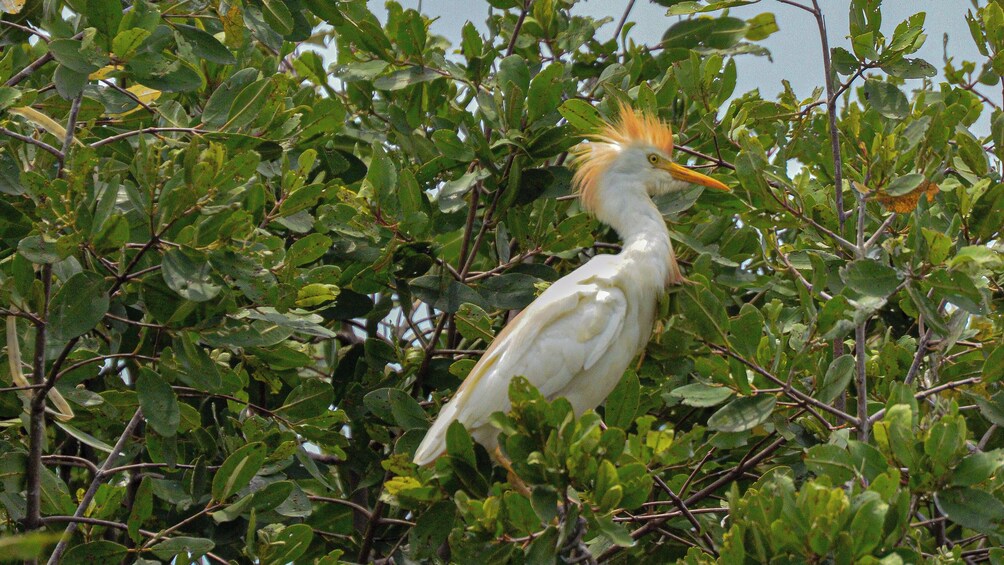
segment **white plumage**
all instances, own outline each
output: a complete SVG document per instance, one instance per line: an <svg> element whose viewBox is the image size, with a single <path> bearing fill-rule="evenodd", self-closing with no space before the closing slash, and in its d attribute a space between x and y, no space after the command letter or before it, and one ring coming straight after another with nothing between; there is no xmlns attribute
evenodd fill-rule
<svg viewBox="0 0 1004 565"><path fill-rule="evenodd" d="M585 207L618 232L625 242L620 254L596 256L549 287L496 337L492 344L439 415L415 453L414 461L423 466L445 452L446 430L453 421L460 421L476 440L492 452L497 446L497 432L488 421L492 412L509 410L508 388L513 376L524 376L547 398L567 397L577 414L600 405L619 381L626 367L650 339L658 297L667 284L683 281L674 257L668 230L650 196L684 188L692 183L728 190L724 184L671 162L672 132L655 118L637 115L629 108L622 106L620 120L575 150L577 169L575 182Z"/></svg>

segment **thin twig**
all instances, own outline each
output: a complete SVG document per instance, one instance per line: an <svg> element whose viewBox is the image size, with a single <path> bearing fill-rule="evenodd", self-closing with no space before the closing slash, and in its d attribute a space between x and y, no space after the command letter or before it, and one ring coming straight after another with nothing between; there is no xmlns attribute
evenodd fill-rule
<svg viewBox="0 0 1004 565"><path fill-rule="evenodd" d="M186 133L193 135L201 135L209 132L206 130L195 128L173 127L149 127L137 130L133 130L125 132L102 139L90 144L90 147L95 148L119 141L134 136L144 134L156 134L173 132Z"/></svg>
<svg viewBox="0 0 1004 565"><path fill-rule="evenodd" d="M620 35L623 28L629 15L632 10L636 0L629 0L629 1L618 23L613 35L615 42Z"/></svg>
<svg viewBox="0 0 1004 565"><path fill-rule="evenodd" d="M816 20L821 42L827 101L827 111L829 123L829 130L834 167L834 185L835 204L840 231L843 232L846 215L843 204L842 167L842 159L840 149L839 134L836 121L836 99L831 68L830 52L824 16L816 0L812 0L814 10L811 10ZM802 6L791 1L789 5Z"/></svg>
<svg viewBox="0 0 1004 565"><path fill-rule="evenodd" d="M727 355L739 361L754 371L782 387L785 395L797 401L802 407L809 405L834 415L848 423L855 426L859 424L857 418L838 409L820 401L800 391L757 364L746 359L742 356L725 347L705 342L711 349L719 353Z"/></svg>
<svg viewBox="0 0 1004 565"><path fill-rule="evenodd" d="M532 0L526 0L514 27L513 33L507 46L506 53L507 57L512 55L514 51L516 42L528 12L532 3Z"/></svg>
<svg viewBox="0 0 1004 565"><path fill-rule="evenodd" d="M38 139L15 132L2 127L0 127L0 134L13 138L26 143L34 145L42 149L51 154L61 161L64 157L62 152L58 149Z"/></svg>
<svg viewBox="0 0 1004 565"><path fill-rule="evenodd" d="M142 410L137 408L112 450L94 476L88 488L82 498L73 516L77 518L81 518L93 499L99 487L107 477L109 470L113 468L116 459L122 451L126 443L142 419ZM79 523L75 521L68 524L62 537L54 549L48 561L48 565L54 565L58 564Z"/></svg>
<svg viewBox="0 0 1004 565"><path fill-rule="evenodd" d="M974 384L978 384L982 381L981 377L972 377L946 383L927 389L915 393L914 398L920 400L941 392L947 390ZM878 411L868 419L873 423L881 419L886 414L886 409L884 408Z"/></svg>
<svg viewBox="0 0 1004 565"><path fill-rule="evenodd" d="M41 280L43 287L43 298L42 311L38 314L39 321L36 325L32 368L33 372L32 379L34 385L44 385L35 391L31 399L29 422L29 451L26 472L26 489L27 495L25 525L30 531L41 526L41 460L45 435L45 404L48 390L45 386L45 353L47 345L47 320L51 292L52 270L51 265L45 264L41 271Z"/></svg>
<svg viewBox="0 0 1004 565"><path fill-rule="evenodd" d="M82 92L72 102L67 122L65 135L61 151L62 156L58 160L59 166L57 172L57 178L62 178L64 174L64 167L65 161L75 136L75 132L77 120L82 101Z"/></svg>
<svg viewBox="0 0 1004 565"><path fill-rule="evenodd" d="M669 487L661 477L657 475L652 475L656 483L669 497L675 506L679 509L682 514L694 527L706 545L706 550L716 556L718 555L715 549L714 541L687 506L685 502Z"/></svg>

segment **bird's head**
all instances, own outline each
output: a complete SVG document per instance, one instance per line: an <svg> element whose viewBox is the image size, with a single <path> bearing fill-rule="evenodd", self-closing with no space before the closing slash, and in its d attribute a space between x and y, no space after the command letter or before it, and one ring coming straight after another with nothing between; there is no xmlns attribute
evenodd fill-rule
<svg viewBox="0 0 1004 565"><path fill-rule="evenodd" d="M730 188L719 181L675 163L672 159L673 137L670 127L655 116L636 113L630 106L622 105L618 120L607 125L597 134L589 137L589 141L572 148L576 168L574 184L586 209L598 214L604 205L616 205L616 200L629 196L623 192L643 190L649 197L680 190L695 184L726 191Z"/></svg>

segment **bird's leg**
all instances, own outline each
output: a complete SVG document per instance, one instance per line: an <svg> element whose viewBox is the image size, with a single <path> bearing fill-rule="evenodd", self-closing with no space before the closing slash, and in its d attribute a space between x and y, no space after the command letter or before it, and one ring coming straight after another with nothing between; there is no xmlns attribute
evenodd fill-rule
<svg viewBox="0 0 1004 565"><path fill-rule="evenodd" d="M493 455L496 460L507 472L507 479L514 489L525 496L529 498L531 494L531 490L527 484L520 478L513 468L510 461L505 456L502 452L500 447L496 446Z"/></svg>
<svg viewBox="0 0 1004 565"><path fill-rule="evenodd" d="M675 256L671 250L670 255L669 268L666 281L667 285L691 285L695 283L684 276Z"/></svg>

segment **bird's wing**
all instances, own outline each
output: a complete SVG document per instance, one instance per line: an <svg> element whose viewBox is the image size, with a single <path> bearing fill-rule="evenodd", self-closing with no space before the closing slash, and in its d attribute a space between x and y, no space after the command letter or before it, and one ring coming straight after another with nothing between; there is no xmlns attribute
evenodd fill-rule
<svg viewBox="0 0 1004 565"><path fill-rule="evenodd" d="M512 378L518 375L526 376L547 398L565 388L575 376L592 367L609 349L623 327L627 313L627 300L622 290L616 286L610 276L616 269L614 256L602 255L556 282L514 319L496 338L465 380L454 397L443 409L416 453L416 462L430 461L441 453L445 445L446 428L456 419L470 429L486 425L491 413L508 408L508 388Z"/></svg>

